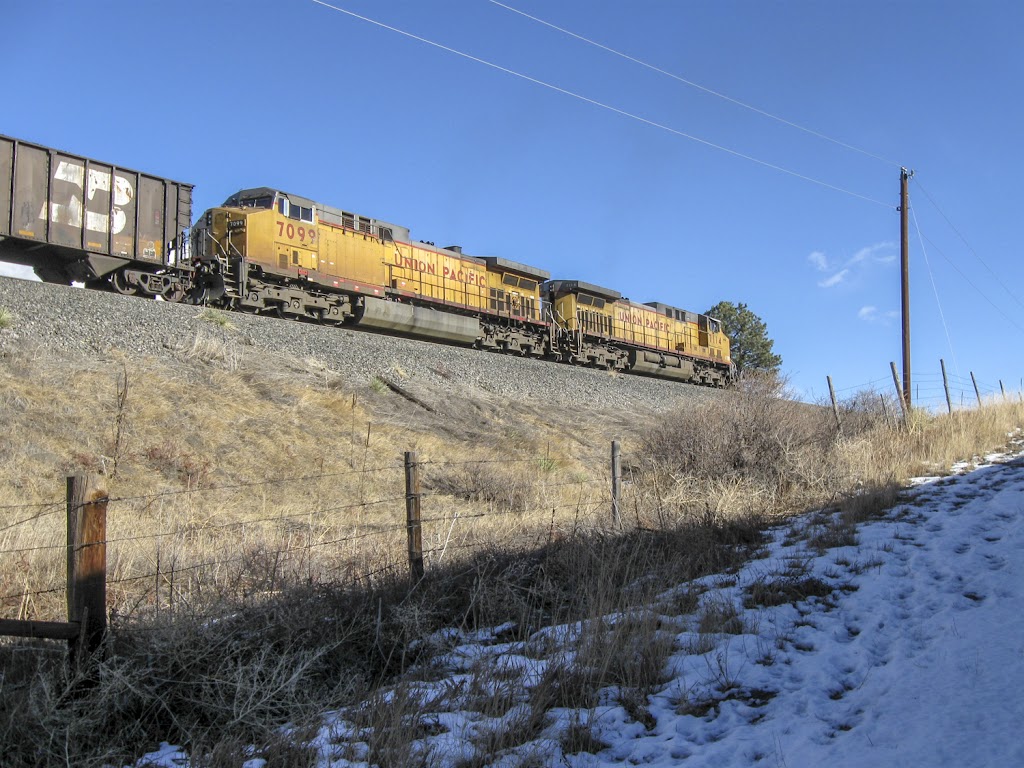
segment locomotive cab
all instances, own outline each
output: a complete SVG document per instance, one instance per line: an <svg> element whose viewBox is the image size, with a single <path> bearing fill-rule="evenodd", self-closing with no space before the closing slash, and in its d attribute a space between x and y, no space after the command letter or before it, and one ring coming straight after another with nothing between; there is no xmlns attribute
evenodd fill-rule
<svg viewBox="0 0 1024 768"><path fill-rule="evenodd" d="M226 262L243 258L273 272L295 274L319 269L317 206L312 201L264 187L239 191L228 198L222 206L207 211L193 230L193 255L203 260L217 259Z"/></svg>

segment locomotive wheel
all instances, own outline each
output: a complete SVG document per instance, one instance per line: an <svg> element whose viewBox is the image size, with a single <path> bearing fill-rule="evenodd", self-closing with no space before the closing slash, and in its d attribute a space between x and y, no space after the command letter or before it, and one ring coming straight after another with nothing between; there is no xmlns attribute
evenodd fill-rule
<svg viewBox="0 0 1024 768"><path fill-rule="evenodd" d="M186 293L183 287L177 283L171 285L161 294L164 300L168 302L177 303L181 302L185 298Z"/></svg>
<svg viewBox="0 0 1024 768"><path fill-rule="evenodd" d="M139 291L138 286L130 283L122 270L111 274L109 281L113 289L119 294L132 296L137 295Z"/></svg>

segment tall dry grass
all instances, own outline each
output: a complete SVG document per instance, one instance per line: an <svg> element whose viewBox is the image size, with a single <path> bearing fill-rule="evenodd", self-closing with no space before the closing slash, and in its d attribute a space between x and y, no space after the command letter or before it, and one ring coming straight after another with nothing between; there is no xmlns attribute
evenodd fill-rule
<svg viewBox="0 0 1024 768"><path fill-rule="evenodd" d="M989 401L983 408L941 414L915 410L906 422L896 421L890 406L874 398L855 397L841 406L841 431L830 408L796 402L786 397L784 380L755 378L733 397L721 399L703 409L677 412L659 423L644 436L634 468L644 487L654 493L659 520L683 518L697 514L731 515L743 511L771 517L796 513L822 506L860 504L873 493L889 499L908 477L945 473L958 461L976 459L989 451L1006 447L1010 437L1024 425L1024 403L1010 398Z"/></svg>
<svg viewBox="0 0 1024 768"><path fill-rule="evenodd" d="M64 609L64 475L83 470L104 475L109 494L108 557L111 630L104 653L88 670L69 670L60 646L15 642L0 644L0 737L11 765L117 763L164 739L186 744L197 764L236 765L260 755L276 765L310 765L316 755L280 734L281 723L314 727L321 711L362 701L360 726L375 734L369 748L382 765L430 764L416 746L424 729L411 697L373 695L385 681L400 681L414 663L427 670L439 629L505 626L510 637L525 641L550 624L581 622L573 656L528 686L508 687L483 668L477 685L451 691L452 702L504 690L488 706L516 714L499 730L482 732L471 766L536 736L552 706L587 706L611 690L632 718L644 723L646 695L660 686L666 657L678 650L662 615L697 610L694 594L684 591L666 603L665 589L737 565L758 552L764 526L784 516L822 507L840 508L842 525L819 531L820 546L829 546L892 501L907 476L948 471L952 464L1002 446L1024 420L1024 407L1008 402L946 416L916 414L907 428L892 428L884 413L860 403L845 404L841 436L830 410L790 401L777 381L756 381L709 404L653 420L596 411L584 417L521 403L453 403L450 394L417 391L411 400L386 387L354 387L317 361L259 359L226 326L216 325L157 362L112 354L74 362L72 386L67 362L28 347L4 355L0 374L0 498L19 507L0 510L0 607L8 618L61 619ZM427 578L411 586L407 579L403 453L414 449L422 460ZM622 530L611 528L607 445L612 436L622 438L627 471ZM582 720L563 738L566 751L601 748ZM707 636L729 631L727 605L696 618ZM789 583L766 590L767 599L784 599Z"/></svg>

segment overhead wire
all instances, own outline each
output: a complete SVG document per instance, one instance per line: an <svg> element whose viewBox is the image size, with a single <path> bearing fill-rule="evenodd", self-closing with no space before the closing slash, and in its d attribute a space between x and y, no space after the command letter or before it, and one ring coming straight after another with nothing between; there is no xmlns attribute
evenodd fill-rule
<svg viewBox="0 0 1024 768"><path fill-rule="evenodd" d="M920 241L923 255L942 323L947 341L953 360L955 370L959 373L959 369L951 338L932 270L918 220L917 220L915 207L911 204L909 208Z"/></svg>
<svg viewBox="0 0 1024 768"><path fill-rule="evenodd" d="M893 204L875 199L758 158L676 129L666 125L522 73L382 22L321 0L311 0L311 2L387 30L519 78L562 94L675 135L754 163L855 198L891 209Z"/></svg>
<svg viewBox="0 0 1024 768"><path fill-rule="evenodd" d="M492 4L517 14L588 44L680 82L686 85L783 124L842 147L896 167L901 167L900 163L791 121L707 87L669 71L557 25L496 0L487 0Z"/></svg>
<svg viewBox="0 0 1024 768"><path fill-rule="evenodd" d="M983 298L1000 314L1020 331L1024 334L1024 328L1000 307L986 294L938 247L936 243L927 236L923 236L923 239L931 245L934 251L938 252L945 260L964 280L969 285Z"/></svg>
<svg viewBox="0 0 1024 768"><path fill-rule="evenodd" d="M999 276L975 250L960 231L945 213L932 196L916 177L916 174L913 180L917 186L921 189L925 196L967 248L970 253L979 261L1006 292L1017 304L1024 308L1024 302L1015 294L1009 288Z"/></svg>

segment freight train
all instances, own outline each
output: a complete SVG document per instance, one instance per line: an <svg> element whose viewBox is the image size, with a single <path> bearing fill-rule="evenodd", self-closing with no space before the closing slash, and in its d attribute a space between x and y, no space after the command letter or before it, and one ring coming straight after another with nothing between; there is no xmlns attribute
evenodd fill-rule
<svg viewBox="0 0 1024 768"><path fill-rule="evenodd" d="M67 284L74 281L124 294L180 301L412 337L554 361L721 387L736 381L728 338L718 320L659 302L641 304L627 300L619 292L579 280L555 279L544 269L499 257L468 256L459 246L438 247L428 242L414 242L407 228L266 187L241 190L191 222L192 186L0 135L0 259L30 266L42 280Z"/></svg>

